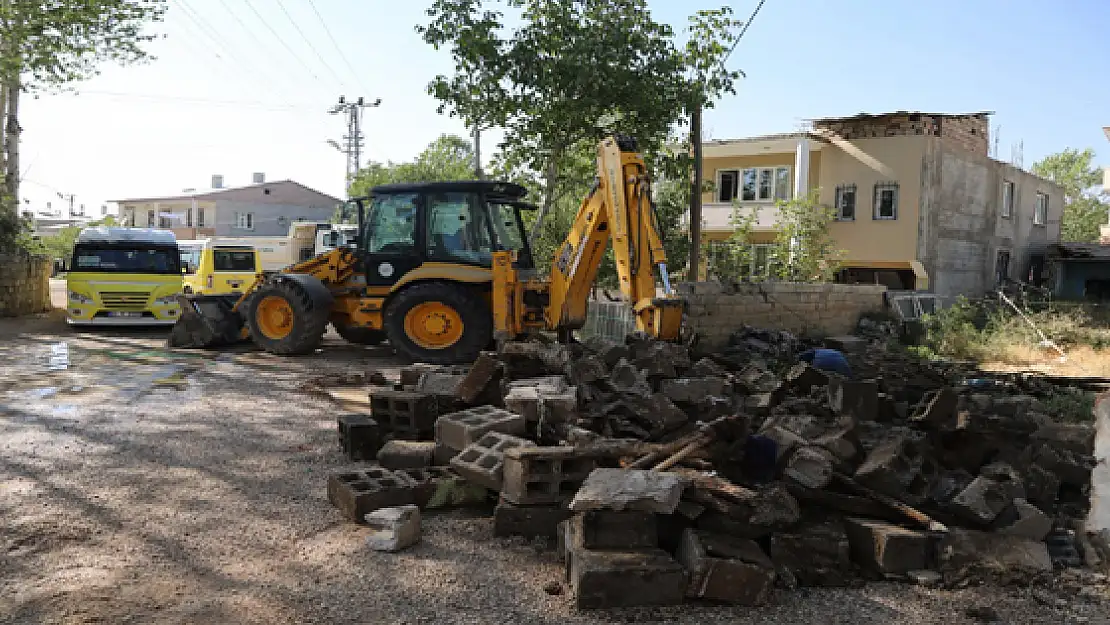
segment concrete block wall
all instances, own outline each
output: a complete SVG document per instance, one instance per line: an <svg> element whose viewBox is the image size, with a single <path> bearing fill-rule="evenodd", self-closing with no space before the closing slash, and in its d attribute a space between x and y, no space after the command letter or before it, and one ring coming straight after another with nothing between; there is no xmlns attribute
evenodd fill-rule
<svg viewBox="0 0 1110 625"><path fill-rule="evenodd" d="M43 312L51 309L49 280L52 267L51 259L44 256L30 256L19 254L0 254L0 317L13 317Z"/></svg>
<svg viewBox="0 0 1110 625"><path fill-rule="evenodd" d="M989 147L988 116L979 114L947 116L918 113L896 113L884 115L868 115L846 118L814 121L814 129L831 131L848 141L865 138L919 135L940 137L947 142L973 153L987 155Z"/></svg>
<svg viewBox="0 0 1110 625"><path fill-rule="evenodd" d="M711 348L724 347L731 333L745 325L762 328L785 330L801 335L824 336L853 333L862 314L883 311L886 287L879 285L807 284L771 282L729 285L713 282L679 284L680 292L688 299L687 324L700 335L701 344Z"/></svg>

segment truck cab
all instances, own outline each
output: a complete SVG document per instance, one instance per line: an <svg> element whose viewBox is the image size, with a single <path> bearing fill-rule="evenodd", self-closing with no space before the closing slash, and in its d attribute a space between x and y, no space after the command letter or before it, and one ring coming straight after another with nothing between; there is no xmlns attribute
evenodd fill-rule
<svg viewBox="0 0 1110 625"><path fill-rule="evenodd" d="M183 241L180 247L184 269L184 293L189 294L233 294L242 293L262 271L261 256L257 248L239 243L223 243L218 240L209 239L198 241Z"/></svg>
<svg viewBox="0 0 1110 625"><path fill-rule="evenodd" d="M183 278L179 249L173 233L167 230L139 228L96 227L83 229L77 237L67 278L67 296L66 319L70 325L172 325L179 318L180 308L175 296L182 292Z"/></svg>

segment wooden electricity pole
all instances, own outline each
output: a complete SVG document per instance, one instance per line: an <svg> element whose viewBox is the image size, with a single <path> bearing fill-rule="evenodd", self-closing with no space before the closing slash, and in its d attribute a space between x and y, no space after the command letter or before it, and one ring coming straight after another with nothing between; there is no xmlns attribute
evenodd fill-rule
<svg viewBox="0 0 1110 625"><path fill-rule="evenodd" d="M690 139L693 149L693 171L690 201L690 245L687 275L687 280L696 281L700 279L701 234L702 230L702 188L703 184L702 169L702 107L700 101L692 112L691 119Z"/></svg>

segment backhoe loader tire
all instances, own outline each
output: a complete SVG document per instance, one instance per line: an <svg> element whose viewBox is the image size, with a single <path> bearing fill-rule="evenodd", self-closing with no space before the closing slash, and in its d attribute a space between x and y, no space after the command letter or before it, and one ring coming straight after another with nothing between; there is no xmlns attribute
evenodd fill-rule
<svg viewBox="0 0 1110 625"><path fill-rule="evenodd" d="M266 351L281 355L311 354L320 344L327 326L331 302L313 297L309 289L293 280L274 281L252 294L247 303L246 321L252 340Z"/></svg>
<svg viewBox="0 0 1110 625"><path fill-rule="evenodd" d="M370 328L349 325L337 323L332 324L338 334L349 343L361 345L377 345L386 340L386 335L384 331Z"/></svg>
<svg viewBox="0 0 1110 625"><path fill-rule="evenodd" d="M493 332L492 313L484 298L475 288L444 282L427 282L408 287L393 297L385 311L385 330L390 343L400 354L416 362L435 364L462 364L474 362L482 350L490 343ZM428 319L430 323L416 323Z"/></svg>

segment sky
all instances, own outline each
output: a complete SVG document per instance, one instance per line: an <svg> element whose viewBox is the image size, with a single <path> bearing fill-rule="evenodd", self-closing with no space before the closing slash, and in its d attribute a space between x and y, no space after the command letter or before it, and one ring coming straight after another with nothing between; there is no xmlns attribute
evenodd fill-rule
<svg viewBox="0 0 1110 625"><path fill-rule="evenodd" d="M364 161L410 160L441 133L467 134L460 120L440 114L425 87L434 76L454 70L449 52L426 45L413 27L426 21L427 0L169 0L165 21L151 28L164 36L147 47L157 60L136 67L104 66L101 75L73 86L78 93L25 95L21 108L24 209L64 208L69 195L93 217L114 199L175 194L186 188L208 188L212 174L222 174L227 187L250 183L252 172L264 172L267 180L291 179L340 198L344 195L345 157L326 141L340 139L345 129L342 116L327 113L339 97L381 99L380 106L364 110ZM1060 0L1054 4L1024 0L937 0L927 3L884 0L767 0L727 64L746 73L735 95L725 96L705 117L705 130L714 140L795 131L805 119L900 110L939 112L994 111L991 130L998 138L998 158L1009 161L1020 143L1024 166L1067 147L1096 149L1099 163L1110 165L1110 144L1100 128L1110 125L1110 1ZM689 13L726 4L745 20L758 1L648 0L654 17L682 31ZM495 130L481 142L486 152L499 138Z"/></svg>

